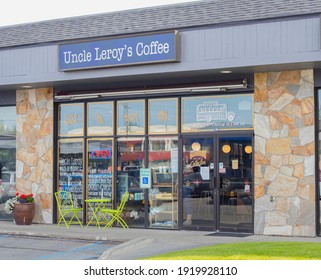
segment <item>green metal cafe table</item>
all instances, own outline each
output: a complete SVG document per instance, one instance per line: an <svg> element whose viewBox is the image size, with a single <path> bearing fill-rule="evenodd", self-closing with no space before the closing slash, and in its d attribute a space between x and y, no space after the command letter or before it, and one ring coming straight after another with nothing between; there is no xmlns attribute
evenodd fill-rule
<svg viewBox="0 0 321 280"><path fill-rule="evenodd" d="M100 225L103 223L107 222L109 221L105 220L105 215L101 213L102 210L111 207L107 204L111 202L111 199L109 198L94 198L92 199L86 199L85 201L88 205L90 210L91 210L92 215L86 226L87 228L93 221L100 229Z"/></svg>

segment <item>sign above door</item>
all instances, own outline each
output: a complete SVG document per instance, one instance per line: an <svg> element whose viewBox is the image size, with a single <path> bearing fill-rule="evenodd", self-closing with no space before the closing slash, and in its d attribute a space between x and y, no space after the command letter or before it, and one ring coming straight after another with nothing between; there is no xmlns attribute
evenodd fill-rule
<svg viewBox="0 0 321 280"><path fill-rule="evenodd" d="M167 62L178 62L180 59L180 34L176 31L171 32L118 38L83 42L77 43L59 45L59 70L64 71L99 68L144 64Z"/></svg>

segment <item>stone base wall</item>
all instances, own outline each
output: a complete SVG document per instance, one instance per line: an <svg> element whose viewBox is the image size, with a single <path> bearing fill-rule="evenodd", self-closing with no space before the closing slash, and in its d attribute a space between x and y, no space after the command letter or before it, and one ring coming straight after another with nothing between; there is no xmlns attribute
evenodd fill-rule
<svg viewBox="0 0 321 280"><path fill-rule="evenodd" d="M36 214L33 222L38 223L53 223L53 204L52 206L53 196L52 192L53 188L52 182L53 174L53 88L42 88L41 89L19 90L16 93L17 132L16 133L16 186L17 192L24 193L33 193L35 197L36 207Z"/></svg>
<svg viewBox="0 0 321 280"><path fill-rule="evenodd" d="M302 71L294 71L259 73L255 74L255 90L254 94L255 104L254 128L255 138L255 207L254 230L256 234L295 236L316 236L315 218L316 212L315 203L315 131L314 108L315 108L313 70L304 70Z"/></svg>

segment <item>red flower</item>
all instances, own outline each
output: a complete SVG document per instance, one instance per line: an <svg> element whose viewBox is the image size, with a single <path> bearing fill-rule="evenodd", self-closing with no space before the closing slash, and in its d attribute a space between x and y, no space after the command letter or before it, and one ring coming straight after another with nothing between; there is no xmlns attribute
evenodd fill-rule
<svg viewBox="0 0 321 280"><path fill-rule="evenodd" d="M22 194L16 193L16 196L17 202L22 203L34 203L34 198L32 193L30 194Z"/></svg>

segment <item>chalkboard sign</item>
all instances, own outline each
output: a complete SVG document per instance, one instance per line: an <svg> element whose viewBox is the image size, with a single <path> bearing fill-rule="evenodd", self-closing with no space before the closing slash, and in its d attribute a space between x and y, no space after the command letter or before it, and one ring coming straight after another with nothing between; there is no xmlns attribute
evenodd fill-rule
<svg viewBox="0 0 321 280"><path fill-rule="evenodd" d="M68 191L72 193L72 198L74 202L74 206L78 207L82 207L82 201L83 179L83 175L82 171L83 169L82 154L78 157L74 153L69 155L65 155L64 157L60 157L59 162L59 170L60 174L59 179L59 189L64 191Z"/></svg>

